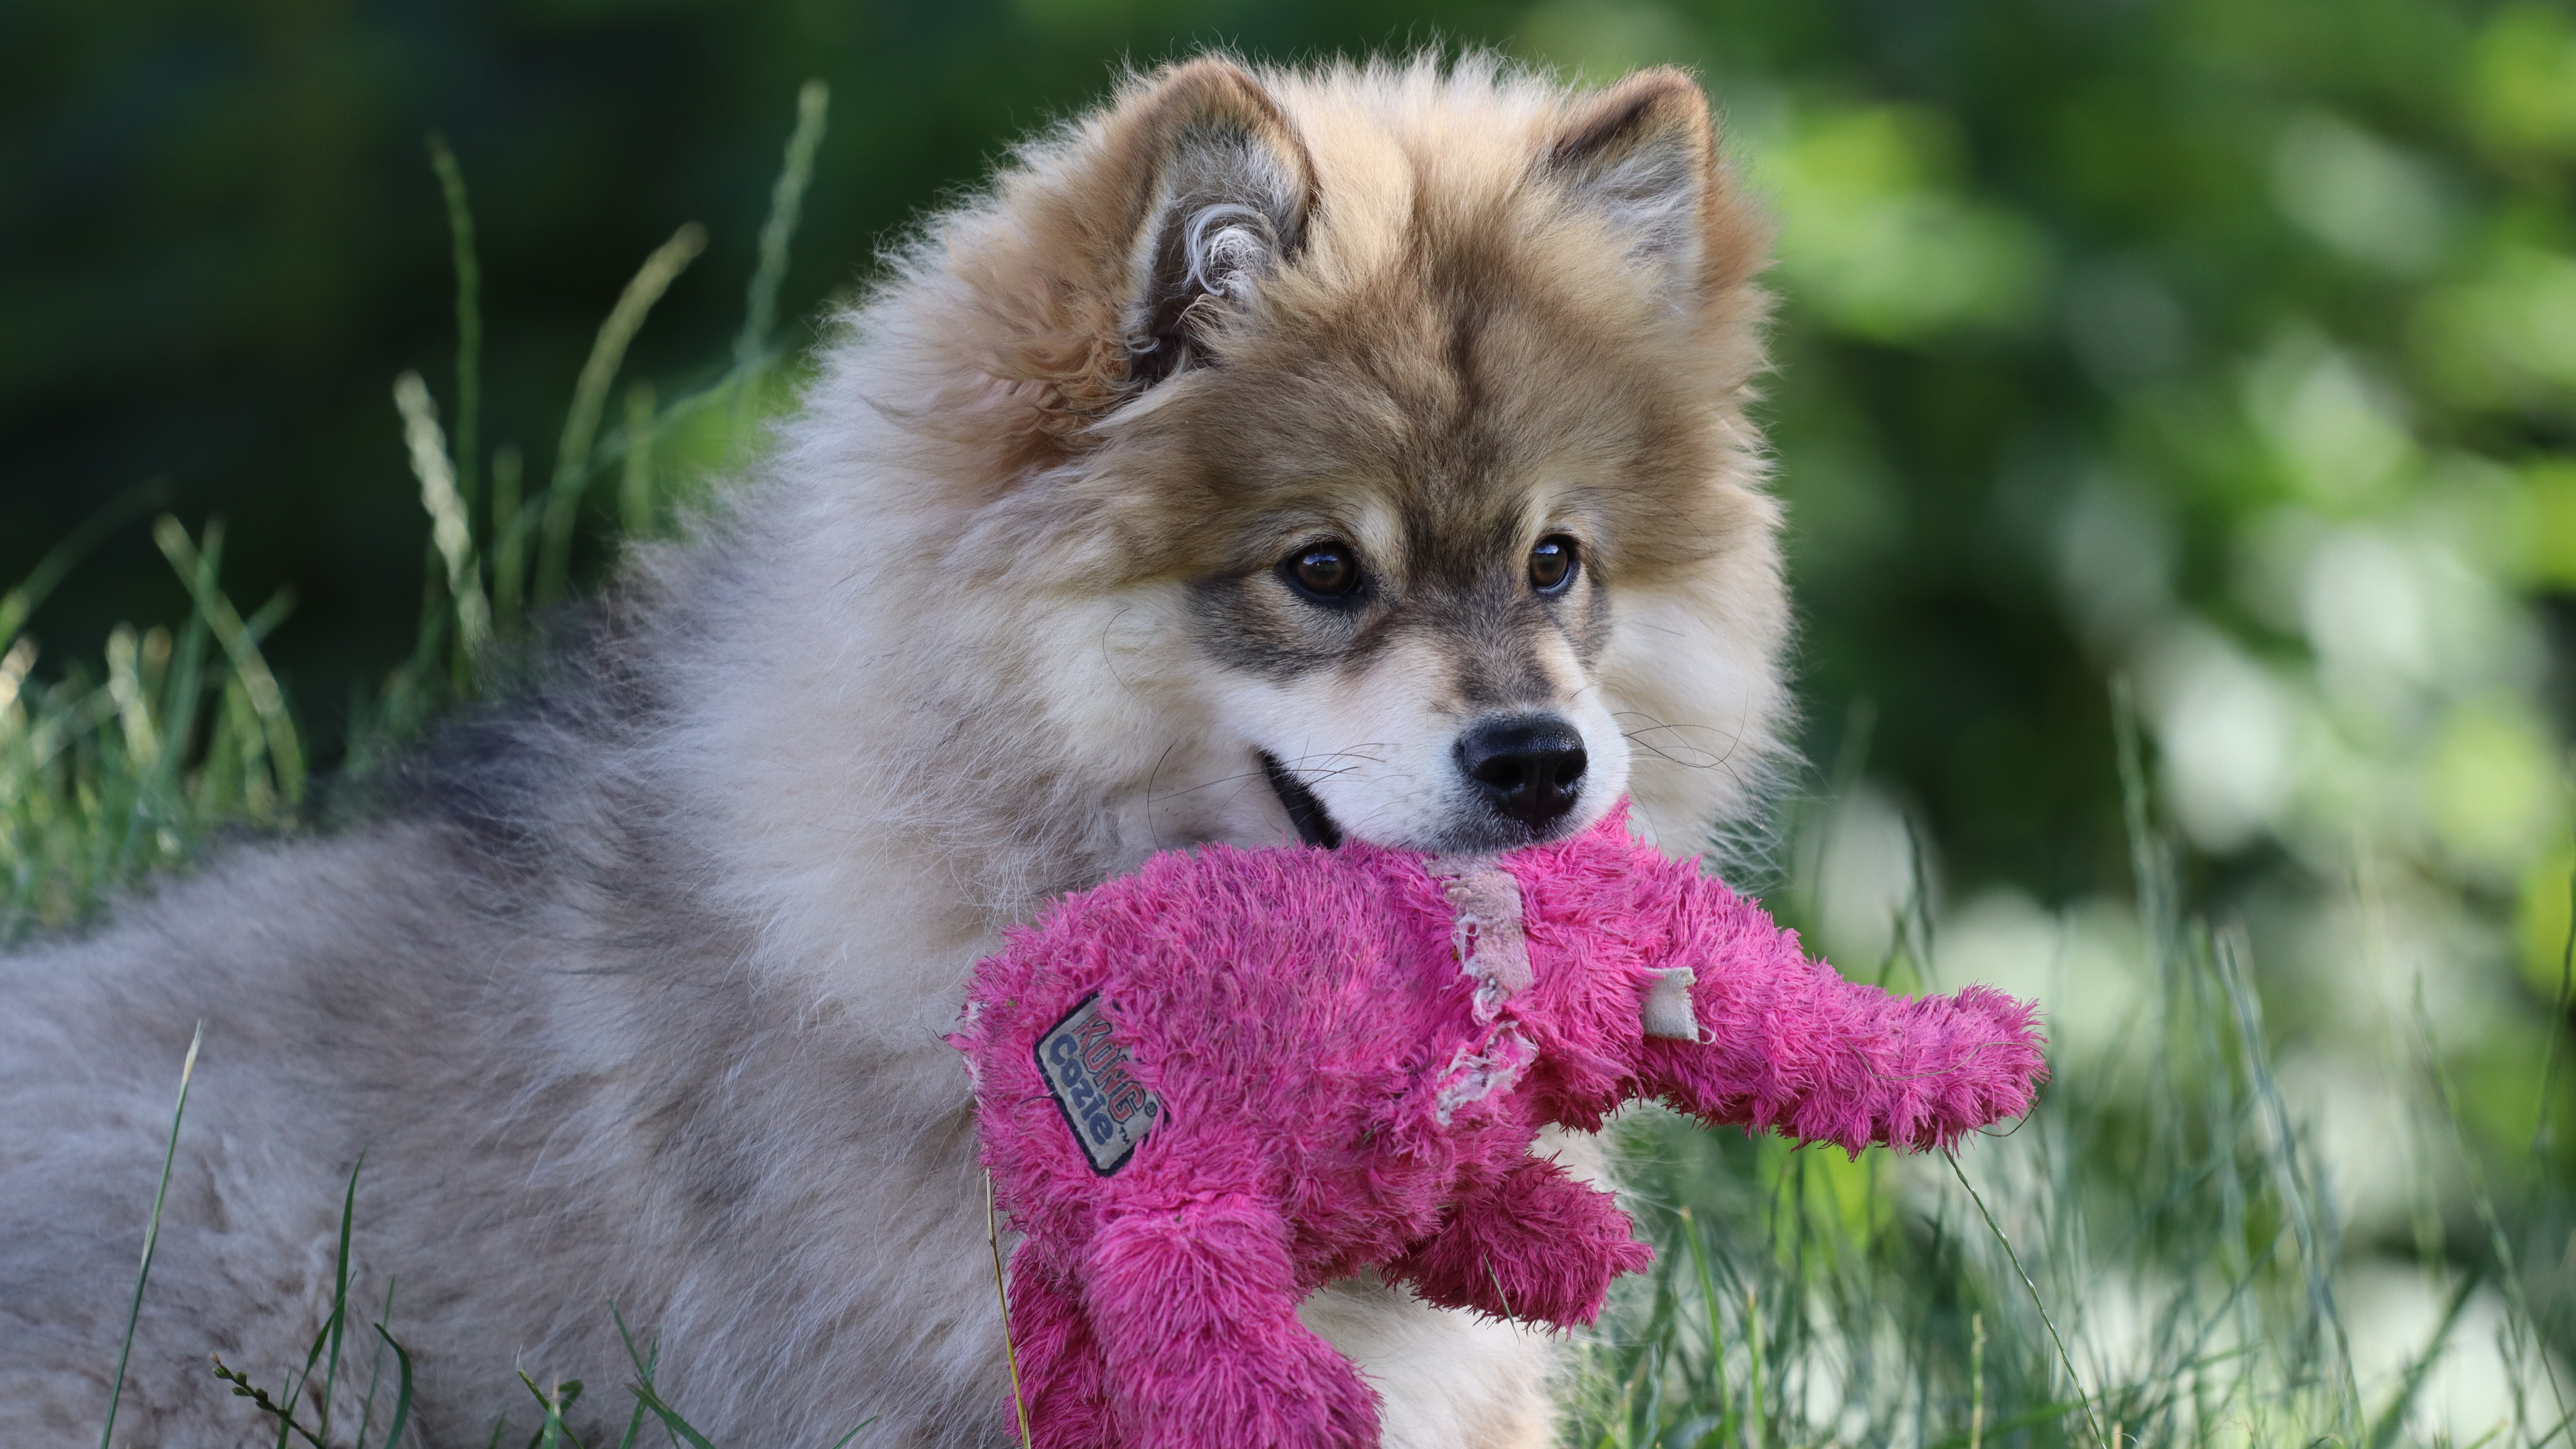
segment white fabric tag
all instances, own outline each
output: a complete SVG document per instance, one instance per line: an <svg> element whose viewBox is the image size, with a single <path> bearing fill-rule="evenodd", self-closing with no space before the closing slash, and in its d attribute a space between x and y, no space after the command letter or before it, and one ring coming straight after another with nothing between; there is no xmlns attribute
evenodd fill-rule
<svg viewBox="0 0 2576 1449"><path fill-rule="evenodd" d="M1641 1009L1642 1028L1646 1036L1693 1041L1701 1040L1701 1028L1696 1019L1690 990L1695 982L1695 972L1689 967L1664 968L1659 980L1649 988Z"/></svg>

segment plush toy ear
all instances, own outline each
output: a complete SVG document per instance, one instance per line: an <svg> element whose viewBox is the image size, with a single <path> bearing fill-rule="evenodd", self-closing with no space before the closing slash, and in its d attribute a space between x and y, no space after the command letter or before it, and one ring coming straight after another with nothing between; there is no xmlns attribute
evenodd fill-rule
<svg viewBox="0 0 2576 1449"><path fill-rule="evenodd" d="M1313 172L1306 150L1275 101L1248 71L1230 61L1210 57L1175 68L1141 101L1128 136L1141 155L1148 190L1130 253L1129 297L1124 326L1131 382L1150 385L1206 358L1208 337L1225 312L1248 304L1259 281L1300 248L1313 200Z"/></svg>
<svg viewBox="0 0 2576 1449"><path fill-rule="evenodd" d="M1711 276L1711 242L1722 195L1714 125L1705 96L1688 74L1670 66L1641 71L1576 106L1559 128L1540 165L1578 203L1592 208L1628 239L1630 260L1652 271L1676 310L1692 310L1727 280Z"/></svg>

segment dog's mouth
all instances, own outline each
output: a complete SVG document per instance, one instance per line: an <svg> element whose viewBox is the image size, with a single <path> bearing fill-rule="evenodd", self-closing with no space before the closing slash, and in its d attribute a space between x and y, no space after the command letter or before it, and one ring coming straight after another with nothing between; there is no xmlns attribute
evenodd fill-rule
<svg viewBox="0 0 2576 1449"><path fill-rule="evenodd" d="M1263 750L1258 756L1266 778L1303 843L1312 847L1328 849L1338 848L1343 834L1317 796L1272 755Z"/></svg>

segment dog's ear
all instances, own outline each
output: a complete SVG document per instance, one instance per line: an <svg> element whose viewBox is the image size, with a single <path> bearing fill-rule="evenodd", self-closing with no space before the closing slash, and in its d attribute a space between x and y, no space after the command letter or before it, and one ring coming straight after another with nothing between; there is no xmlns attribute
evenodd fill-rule
<svg viewBox="0 0 2576 1449"><path fill-rule="evenodd" d="M1151 385L1204 356L1208 328L1224 310L1246 304L1260 279L1299 250L1313 202L1313 170L1304 146L1278 105L1251 73L1227 59L1204 58L1171 69L1123 110L1120 143L1127 150L1136 193L1123 331L1130 385Z"/></svg>
<svg viewBox="0 0 2576 1449"><path fill-rule="evenodd" d="M1713 120L1705 95L1689 74L1671 66L1641 71L1575 105L1560 124L1539 164L1542 172L1579 202L1603 214L1628 241L1633 262L1652 270L1677 310L1691 310L1737 280L1731 230Z"/></svg>

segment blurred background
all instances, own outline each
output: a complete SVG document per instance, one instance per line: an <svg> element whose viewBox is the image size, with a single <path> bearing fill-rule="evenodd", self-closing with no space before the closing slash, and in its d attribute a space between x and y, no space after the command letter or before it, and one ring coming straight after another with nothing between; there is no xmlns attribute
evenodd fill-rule
<svg viewBox="0 0 2576 1449"><path fill-rule="evenodd" d="M428 528L389 388L412 368L453 408L458 326L448 218L425 142L442 135L471 195L481 271L483 412L469 475L512 446L541 477L599 322L644 257L688 221L708 240L638 333L620 375L678 397L726 369L800 82L827 80L832 103L780 297L789 347L867 277L873 248L1029 132L1100 97L1116 72L1216 44L1285 62L1423 47L1489 47L1583 78L1676 61L1704 76L1743 168L1780 217L1780 322L1766 408L1789 512L1809 776L1787 808L1775 899L1851 971L1902 952L2048 1001L2065 1077L2117 1080L2154 983L2123 809L2115 697L2134 702L2152 819L2181 843L2180 888L2249 960L2280 1081L2345 1235L2355 1363L2382 1376L2467 1281L2466 1314L2534 1313L2544 1339L2576 1258L2558 1193L2576 1159L2565 958L2575 861L2566 760L2576 654L2576 9L2566 4L2275 0L1595 0L1258 3L1254 0L528 0L528 4L315 0L44 0L0 7L0 587L141 487L27 623L38 678L98 671L115 625L175 622L191 607L145 516L226 521L223 588L247 606L291 589L295 604L261 646L322 769L417 642ZM2472 1409L2539 1371L2465 1351L2444 1358L2445 1394ZM703 427L662 444L665 475L719 470L741 433ZM575 576L597 571L620 499L593 488Z"/></svg>

